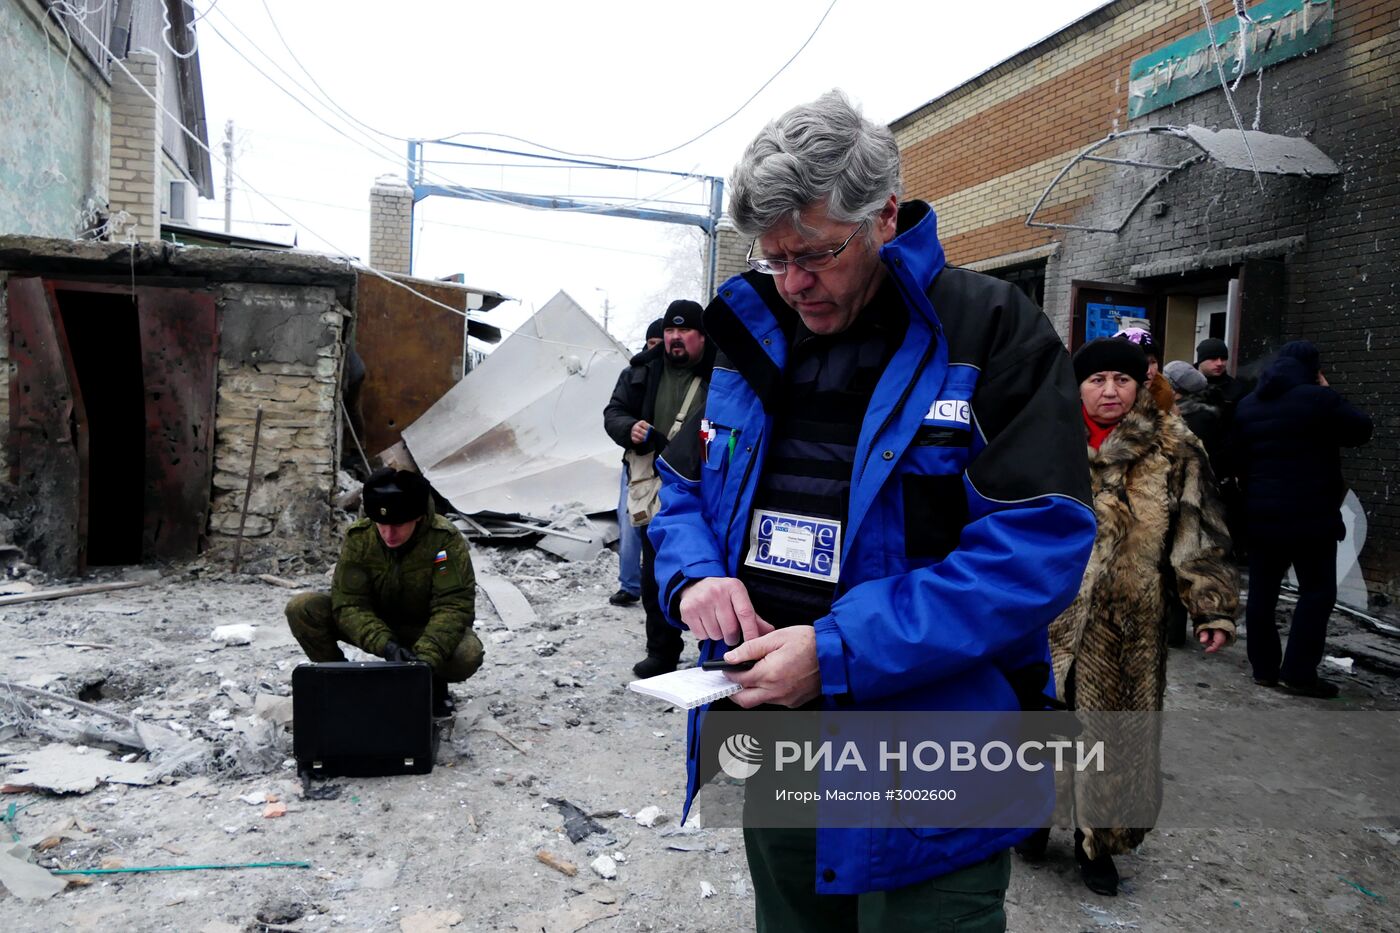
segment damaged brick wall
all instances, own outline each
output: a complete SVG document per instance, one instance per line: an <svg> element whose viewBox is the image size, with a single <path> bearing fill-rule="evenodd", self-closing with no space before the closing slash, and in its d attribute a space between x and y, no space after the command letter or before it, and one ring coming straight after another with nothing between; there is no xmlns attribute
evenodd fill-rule
<svg viewBox="0 0 1400 933"><path fill-rule="evenodd" d="M331 499L339 453L339 388L344 332L350 312L338 302L334 288L266 285L225 285L219 301L221 336L215 431L215 452L210 538L212 549L230 548L238 532L258 407L264 410L255 477L245 530L244 554L301 554L316 556L332 545Z"/></svg>

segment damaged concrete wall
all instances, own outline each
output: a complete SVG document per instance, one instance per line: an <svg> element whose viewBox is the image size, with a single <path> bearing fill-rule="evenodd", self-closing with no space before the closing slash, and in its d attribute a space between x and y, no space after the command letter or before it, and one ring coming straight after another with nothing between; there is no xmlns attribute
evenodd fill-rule
<svg viewBox="0 0 1400 933"><path fill-rule="evenodd" d="M343 335L350 313L338 300L335 288L252 284L222 286L219 303L221 334L215 430L216 437L210 536L211 548L229 548L238 532L258 407L264 412L258 448L256 474L245 531L244 553L314 553L332 544L331 496L339 454L339 382L343 351Z"/></svg>
<svg viewBox="0 0 1400 933"><path fill-rule="evenodd" d="M61 32L43 27L43 10L34 0L0 0L0 60L3 64L3 78L0 82L0 232L70 237L86 229L95 217L94 208L106 207L110 125L109 87L97 70L77 49L70 48Z"/></svg>
<svg viewBox="0 0 1400 933"><path fill-rule="evenodd" d="M0 271L0 483L9 482L8 470L9 430L10 420L9 389L12 376L12 367L9 357L7 294L8 274Z"/></svg>

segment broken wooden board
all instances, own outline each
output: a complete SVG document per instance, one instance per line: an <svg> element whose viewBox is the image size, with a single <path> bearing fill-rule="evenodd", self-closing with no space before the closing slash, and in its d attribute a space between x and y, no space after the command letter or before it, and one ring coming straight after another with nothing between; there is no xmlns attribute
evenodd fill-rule
<svg viewBox="0 0 1400 933"><path fill-rule="evenodd" d="M149 764L124 762L110 758L100 750L59 744L48 746L36 752L10 756L6 762L8 769L4 783L17 787L31 787L56 793L88 793L104 782L143 785L154 784L157 778Z"/></svg>
<svg viewBox="0 0 1400 933"><path fill-rule="evenodd" d="M9 596L0 596L0 606L43 600L49 600L132 588L146 585L146 581L115 581L106 583L92 584L33 591Z"/></svg>
<svg viewBox="0 0 1400 933"><path fill-rule="evenodd" d="M505 578L489 574L476 574L477 587L488 597L507 630L516 630L524 628L538 621L538 616L518 588Z"/></svg>

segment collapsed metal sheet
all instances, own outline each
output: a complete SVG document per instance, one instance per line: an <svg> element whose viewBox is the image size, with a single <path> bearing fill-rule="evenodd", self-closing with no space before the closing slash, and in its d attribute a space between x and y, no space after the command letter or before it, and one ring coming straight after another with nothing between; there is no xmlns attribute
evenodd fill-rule
<svg viewBox="0 0 1400 933"><path fill-rule="evenodd" d="M1256 131L1241 131L1233 129L1214 130L1194 125L1185 128L1186 135L1212 159L1229 168L1250 171L1256 167L1261 173L1312 176L1334 175L1340 173L1336 163L1309 141L1300 137L1280 135Z"/></svg>
<svg viewBox="0 0 1400 933"><path fill-rule="evenodd" d="M558 506L578 502L584 512L612 511L617 505L621 453L602 428L602 412L628 356L624 347L607 334L575 301L561 291L401 434L421 473L461 512L497 511L547 516Z"/></svg>

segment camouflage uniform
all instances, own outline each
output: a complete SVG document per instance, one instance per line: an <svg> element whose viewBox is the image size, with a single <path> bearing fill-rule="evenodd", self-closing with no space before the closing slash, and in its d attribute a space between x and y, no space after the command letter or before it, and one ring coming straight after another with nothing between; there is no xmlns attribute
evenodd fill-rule
<svg viewBox="0 0 1400 933"><path fill-rule="evenodd" d="M414 651L444 682L460 682L471 676L481 665L485 651L473 630L475 586L474 574L465 541L448 519L428 513L408 541L395 551L385 546L370 519L360 519L349 528L330 591L294 596L285 609L291 631L311 661L325 662L346 660L337 642L347 642L379 657L390 639Z"/></svg>

